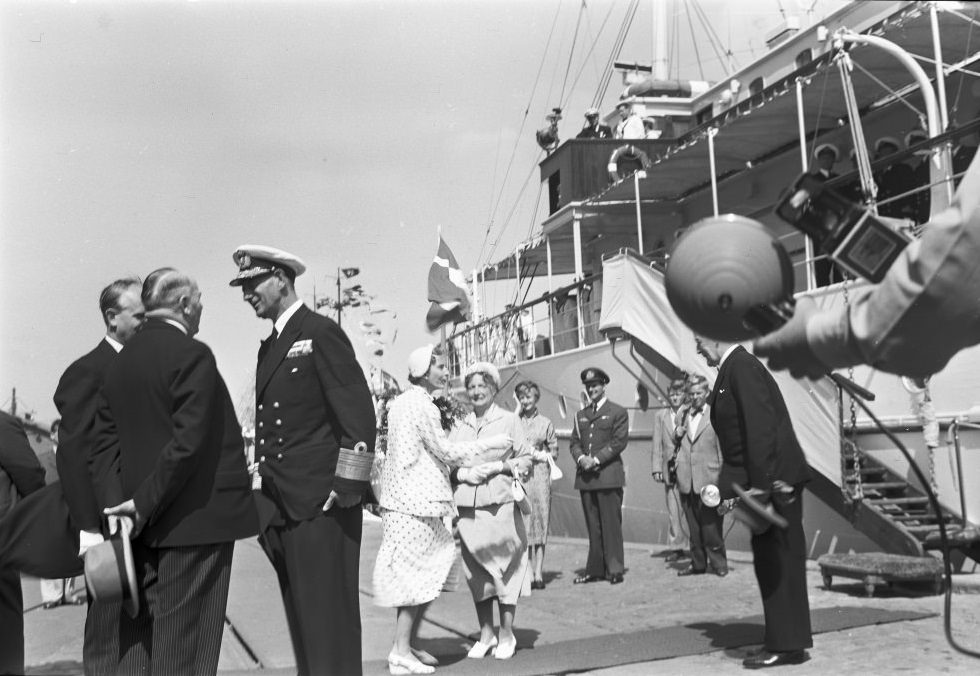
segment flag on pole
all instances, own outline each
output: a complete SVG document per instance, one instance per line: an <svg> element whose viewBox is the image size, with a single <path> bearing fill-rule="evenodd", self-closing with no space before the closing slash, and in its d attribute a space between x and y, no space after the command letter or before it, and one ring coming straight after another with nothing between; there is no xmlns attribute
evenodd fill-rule
<svg viewBox="0 0 980 676"><path fill-rule="evenodd" d="M465 279L452 252L440 236L438 250L429 271L428 284L428 298L432 303L426 315L426 323L429 331L434 331L441 326L451 322L456 323L467 320L469 316L470 303L467 295Z"/></svg>

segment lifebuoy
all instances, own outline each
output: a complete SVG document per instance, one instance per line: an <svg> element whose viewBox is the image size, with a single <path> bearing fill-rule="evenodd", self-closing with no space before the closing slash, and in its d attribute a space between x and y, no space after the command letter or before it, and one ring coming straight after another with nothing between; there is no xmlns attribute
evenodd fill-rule
<svg viewBox="0 0 980 676"><path fill-rule="evenodd" d="M627 144L615 149L610 156L607 167L610 178L613 182L617 182L626 177L619 170L618 162L622 159L638 162L640 165L640 169L644 170L650 167L651 163L646 153L635 146Z"/></svg>

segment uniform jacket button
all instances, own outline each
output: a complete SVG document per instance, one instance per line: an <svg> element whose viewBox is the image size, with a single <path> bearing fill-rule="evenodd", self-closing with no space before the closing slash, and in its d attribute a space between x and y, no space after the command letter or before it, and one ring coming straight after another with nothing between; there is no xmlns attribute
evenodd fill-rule
<svg viewBox="0 0 980 676"><path fill-rule="evenodd" d="M276 419L276 424L277 426L281 426L282 422L281 419Z"/></svg>
<svg viewBox="0 0 980 676"><path fill-rule="evenodd" d="M263 428L265 423L260 421L258 425L260 427L258 428Z"/></svg>
<svg viewBox="0 0 980 676"><path fill-rule="evenodd" d="M266 457L264 455L260 457L259 462L264 462L266 461Z"/></svg>
<svg viewBox="0 0 980 676"><path fill-rule="evenodd" d="M283 444L283 440L282 438L278 438L278 444L281 445Z"/></svg>
<svg viewBox="0 0 980 676"><path fill-rule="evenodd" d="M261 404L258 405L258 410L261 411L263 410L263 405Z"/></svg>
<svg viewBox="0 0 980 676"><path fill-rule="evenodd" d="M261 444L259 445L264 445L265 443L265 439L261 439L259 443Z"/></svg>
<svg viewBox="0 0 980 676"><path fill-rule="evenodd" d="M282 453L278 453L277 457L278 458L276 459L281 461L283 457L283 455Z"/></svg>
<svg viewBox="0 0 980 676"><path fill-rule="evenodd" d="M278 409L280 406L279 402L278 401L273 403L273 407Z"/></svg>

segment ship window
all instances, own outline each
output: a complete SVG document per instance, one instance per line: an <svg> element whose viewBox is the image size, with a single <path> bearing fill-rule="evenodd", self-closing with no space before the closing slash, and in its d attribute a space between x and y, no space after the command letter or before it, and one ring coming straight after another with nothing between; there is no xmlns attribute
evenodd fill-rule
<svg viewBox="0 0 980 676"><path fill-rule="evenodd" d="M798 53L795 59L795 63L797 70L803 67L812 61L813 57L812 53L812 49L808 48Z"/></svg>
<svg viewBox="0 0 980 676"><path fill-rule="evenodd" d="M761 93L765 86L764 76L759 76L750 82L749 87L750 96L755 96Z"/></svg>
<svg viewBox="0 0 980 676"><path fill-rule="evenodd" d="M696 125L700 125L704 123L712 117L712 113L713 109L711 104L709 104L696 113L695 116Z"/></svg>

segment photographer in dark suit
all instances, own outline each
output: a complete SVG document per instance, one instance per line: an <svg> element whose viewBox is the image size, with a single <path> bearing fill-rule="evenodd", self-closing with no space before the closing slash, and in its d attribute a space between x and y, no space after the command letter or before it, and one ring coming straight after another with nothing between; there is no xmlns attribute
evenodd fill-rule
<svg viewBox="0 0 980 676"><path fill-rule="evenodd" d="M765 620L765 638L762 652L745 659L742 664L750 669L801 663L808 659L806 649L813 647L806 582L806 544L802 524L802 490L810 475L805 457L794 432L784 400L774 379L761 362L739 345L698 338L697 349L709 365L720 369L708 401L711 422L720 444L723 462L719 480L719 489L723 500L735 499L734 484L746 489L757 489L760 502L767 503L790 523L786 529L770 527L762 532L753 532L751 542L755 572L762 596Z"/></svg>
<svg viewBox="0 0 980 676"><path fill-rule="evenodd" d="M591 403L576 415L570 442L570 450L577 467L574 486L580 493L589 539L589 551L585 574L574 579L575 585L606 579L612 584L622 583L624 578L624 551L622 529L622 504L625 481L625 471L621 455L628 443L629 421L626 409L608 400L605 395L605 387L609 382L609 377L602 369L588 368L581 372L581 379L587 390Z"/></svg>
<svg viewBox="0 0 980 676"><path fill-rule="evenodd" d="M232 401L209 347L193 338L198 332L202 311L201 294L195 281L174 268L162 268L148 275L141 294L148 321L113 362L106 375L98 408L93 466L113 469L102 488L112 530L115 516L133 518L132 547L140 590L140 610L136 618L121 614L119 673L215 674L217 670L235 541L257 533L257 518L251 494L241 433Z"/></svg>
<svg viewBox="0 0 980 676"><path fill-rule="evenodd" d="M10 414L0 411L0 523L19 499L45 487L44 471L30 445L21 422ZM0 674L24 674L24 646L23 603L20 576L17 569L4 565L0 569Z"/></svg>
<svg viewBox="0 0 980 676"><path fill-rule="evenodd" d="M272 247L242 246L232 254L240 273L230 284L241 287L244 300L253 306L257 316L273 321L273 333L259 348L256 378L256 462L261 482L260 507L265 523L260 540L278 575L299 675L361 674L361 633L358 583L363 501L368 485L367 477L352 479L343 463L341 450L360 446L373 454L377 424L370 391L349 339L335 322L308 309L297 297L294 278L306 269L297 257Z"/></svg>

